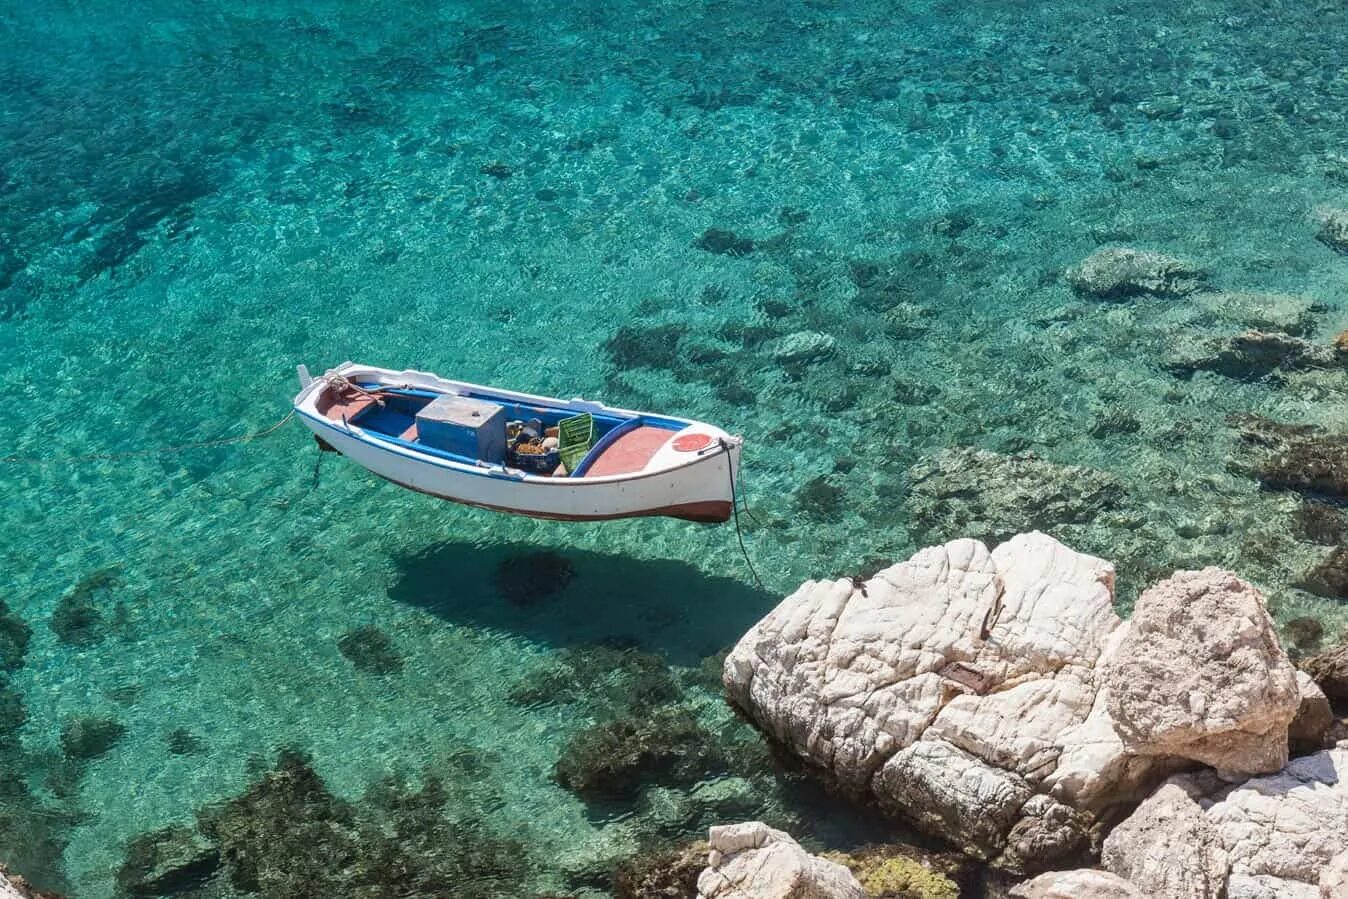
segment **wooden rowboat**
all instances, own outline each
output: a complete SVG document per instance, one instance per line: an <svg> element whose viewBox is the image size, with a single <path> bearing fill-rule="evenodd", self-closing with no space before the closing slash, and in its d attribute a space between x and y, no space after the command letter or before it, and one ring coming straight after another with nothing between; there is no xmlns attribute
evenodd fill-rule
<svg viewBox="0 0 1348 899"><path fill-rule="evenodd" d="M614 408L581 399L563 400L455 381L414 370L397 371L347 362L315 379L300 365L301 390L294 399L294 411L323 444L393 483L433 496L487 509L549 519L596 520L644 516L667 516L701 522L724 523L732 514L742 440L714 426L688 419Z"/></svg>

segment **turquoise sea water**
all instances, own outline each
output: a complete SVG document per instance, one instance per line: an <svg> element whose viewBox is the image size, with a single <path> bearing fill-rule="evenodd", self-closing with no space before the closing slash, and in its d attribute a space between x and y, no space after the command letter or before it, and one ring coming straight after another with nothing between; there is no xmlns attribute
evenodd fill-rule
<svg viewBox="0 0 1348 899"><path fill-rule="evenodd" d="M1263 586L1281 623L1309 614L1334 634L1348 619L1339 603L1296 586L1328 550L1296 527L1299 499L1232 469L1234 413L1343 427L1348 378L1340 369L1245 381L1202 372L1185 381L1162 367L1180 340L1235 334L1250 322L1195 298L1107 302L1073 295L1061 273L1101 245L1125 244L1182 256L1205 268L1212 289L1306 297L1309 338L1324 344L1348 326L1348 259L1314 240L1316 207L1348 204L1348 16L1340 3L707 3L39 2L0 6L0 360L3 452L54 458L180 443L261 429L286 413L299 361L317 370L350 359L711 420L747 436L746 481L758 519L745 536L767 590L747 573L731 530L661 520L572 525L493 516L403 492L331 457L314 480L314 445L295 424L259 443L129 460L0 465L0 599L31 636L8 665L0 711L0 856L35 880L83 898L112 896L131 840L238 798L289 749L304 753L332 796L389 829L398 818L373 799L382 780L451 785L418 826L454 821L464 845L512 860L473 867L447 895L604 894L611 859L694 834L713 821L766 815L820 846L875 837L875 826L772 770L756 737L719 702L712 658L802 579L862 572L959 533L1036 525L1119 563L1122 601L1172 568L1224 564ZM751 762L589 803L558 784L552 769L572 736L616 716L645 720L613 665L655 664L661 704L688 711L732 756ZM968 496L923 495L914 473L959 446L1105 471L1119 487L1108 507L1033 515L970 469ZM799 332L829 335L800 359L782 341ZM957 511L963 502L998 508L996 524ZM202 895L233 895L222 875Z"/></svg>

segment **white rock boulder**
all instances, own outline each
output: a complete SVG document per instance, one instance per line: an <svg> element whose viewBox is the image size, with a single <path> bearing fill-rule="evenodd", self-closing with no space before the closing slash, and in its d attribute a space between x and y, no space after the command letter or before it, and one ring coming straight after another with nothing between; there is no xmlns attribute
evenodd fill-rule
<svg viewBox="0 0 1348 899"><path fill-rule="evenodd" d="M710 828L708 866L698 878L698 899L864 899L865 892L850 871L842 865L809 854L787 834L756 821Z"/></svg>
<svg viewBox="0 0 1348 899"><path fill-rule="evenodd" d="M1103 846L1101 862L1106 869L1132 883L1148 896L1193 899L1221 899L1225 892L1229 861L1219 833L1198 803L1179 785L1171 783L1163 786L1143 803L1129 818L1110 833Z"/></svg>
<svg viewBox="0 0 1348 899"><path fill-rule="evenodd" d="M1137 602L1129 631L1107 671L1108 709L1116 730L1128 750L1142 754L1188 757L1228 772L1243 774L1279 771L1287 761L1288 726L1298 711L1301 699L1294 669L1281 647L1261 594L1252 585L1221 569L1179 572L1142 593Z"/></svg>
<svg viewBox="0 0 1348 899"><path fill-rule="evenodd" d="M1112 873L1093 869L1079 869L1067 871L1049 872L1017 885L1008 892L1011 899L1149 899L1132 884Z"/></svg>
<svg viewBox="0 0 1348 899"><path fill-rule="evenodd" d="M1320 899L1348 899L1348 849L1336 855L1321 871L1318 886Z"/></svg>
<svg viewBox="0 0 1348 899"><path fill-rule="evenodd" d="M1016 536L990 552L983 543L966 539L927 549L859 585L847 580L806 583L749 631L726 659L724 680L729 696L769 733L852 791L873 796L881 805L985 858L998 858L1012 867L1038 864L1079 849L1089 822L1079 814L1138 799L1159 761L1129 754L1115 734L1099 691L1102 665L1127 629L1113 610L1113 567L1105 561L1075 551L1038 532Z"/></svg>

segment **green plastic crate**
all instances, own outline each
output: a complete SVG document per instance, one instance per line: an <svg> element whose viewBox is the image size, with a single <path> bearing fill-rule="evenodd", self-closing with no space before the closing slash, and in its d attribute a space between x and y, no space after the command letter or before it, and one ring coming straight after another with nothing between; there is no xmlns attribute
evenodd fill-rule
<svg viewBox="0 0 1348 899"><path fill-rule="evenodd" d="M558 437L560 458L568 473L574 473L578 466L595 443L595 432L593 416L589 413L582 414L561 420L558 424Z"/></svg>

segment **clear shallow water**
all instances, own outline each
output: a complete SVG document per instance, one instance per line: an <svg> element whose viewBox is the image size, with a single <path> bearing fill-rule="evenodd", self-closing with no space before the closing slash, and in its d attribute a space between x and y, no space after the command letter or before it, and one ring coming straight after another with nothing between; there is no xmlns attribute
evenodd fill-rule
<svg viewBox="0 0 1348 899"><path fill-rule="evenodd" d="M1245 324L1186 299L1102 303L1073 296L1060 273L1101 244L1124 243L1184 256L1207 268L1215 289L1300 294L1320 304L1312 336L1323 342L1348 326L1348 262L1313 240L1312 209L1348 201L1348 25L1338 4L809 4L436 5L412 3L199 5L40 2L0 9L0 365L10 411L0 432L14 452L55 456L188 441L261 428L285 413L297 361L318 369L348 358L706 418L748 435L748 485L763 526L746 538L770 591L754 590L729 531L661 521L575 526L496 517L411 496L330 458L313 486L313 448L296 425L259 444L125 462L0 468L2 598L34 631L24 663L8 680L28 711L6 765L27 787L10 806L44 811L59 858L25 840L16 863L80 896L110 896L127 840L241 792L285 745L304 749L333 793L355 799L376 779L471 749L489 824L537 848L538 888L573 889L585 861L631 851L650 821L596 813L550 779L564 741L608 710L569 702L510 703L510 687L579 642L632 643L692 672L803 578L863 570L950 535L915 513L910 468L951 446L1020 452L1112 473L1127 495L1106 513L1049 528L1073 544L1119 561L1124 597L1174 567L1225 564L1266 587L1281 621L1311 613L1336 632L1342 608L1293 586L1324 553L1291 526L1298 501L1229 471L1233 412L1344 426L1341 371L1246 383L1205 373L1183 382L1159 367L1180 336L1233 334ZM537 606L510 605L496 575L501 559L543 548L573 559L576 578ZM102 616L101 637L71 646L48 626L63 597L100 570L113 575L89 597ZM62 724L87 714L115 718L126 733L105 756L75 766L62 757ZM392 675L358 671L337 648L343 633L363 624L381 627L404 661ZM681 699L729 741L749 739L700 680ZM836 351L812 362L782 362L777 341L800 330L831 334ZM694 244L710 228L753 239L748 255L718 255ZM826 843L851 839L816 810L799 827ZM203 744L197 755L174 755L166 736L183 727ZM1095 427L1120 412L1132 425Z"/></svg>

